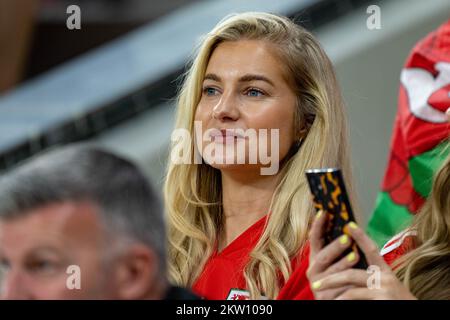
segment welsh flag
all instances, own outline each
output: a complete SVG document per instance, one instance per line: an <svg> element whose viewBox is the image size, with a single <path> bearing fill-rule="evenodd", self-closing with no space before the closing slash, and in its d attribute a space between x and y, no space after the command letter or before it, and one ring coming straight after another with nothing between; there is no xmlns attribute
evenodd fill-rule
<svg viewBox="0 0 450 320"><path fill-rule="evenodd" d="M450 19L436 30L417 43L410 54L401 73L397 115L395 120L388 164L379 194L376 201L375 210L368 225L367 231L380 247L393 236L407 227L410 223L414 214L420 209L431 190L433 174L449 153L447 146L447 140L450 130L445 113L450 106Z"/></svg>

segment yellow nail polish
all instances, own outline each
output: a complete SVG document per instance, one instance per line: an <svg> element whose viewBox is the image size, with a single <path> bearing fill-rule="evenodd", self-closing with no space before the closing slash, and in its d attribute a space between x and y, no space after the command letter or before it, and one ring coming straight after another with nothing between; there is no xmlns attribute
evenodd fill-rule
<svg viewBox="0 0 450 320"><path fill-rule="evenodd" d="M347 243L348 241L348 236L344 234L345 235L343 235L339 238L339 242L343 245Z"/></svg>
<svg viewBox="0 0 450 320"><path fill-rule="evenodd" d="M317 289L320 288L321 284L321 281L315 281L314 283L313 281L312 287L313 289Z"/></svg>
<svg viewBox="0 0 450 320"><path fill-rule="evenodd" d="M351 229L357 229L358 227L356 223L355 222L351 222L348 224Z"/></svg>
<svg viewBox="0 0 450 320"><path fill-rule="evenodd" d="M356 257L355 253L353 252L349 253L347 256L347 260L350 262L354 261Z"/></svg>
<svg viewBox="0 0 450 320"><path fill-rule="evenodd" d="M322 210L318 211L316 215L316 219L319 219L320 218L322 214Z"/></svg>

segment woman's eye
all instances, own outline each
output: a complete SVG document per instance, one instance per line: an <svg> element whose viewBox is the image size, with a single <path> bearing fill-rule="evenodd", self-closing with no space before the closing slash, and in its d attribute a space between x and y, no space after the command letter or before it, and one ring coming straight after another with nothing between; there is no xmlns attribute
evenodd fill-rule
<svg viewBox="0 0 450 320"><path fill-rule="evenodd" d="M265 94L261 91L257 89L251 89L247 90L246 94L249 96L254 97L259 97L264 95Z"/></svg>
<svg viewBox="0 0 450 320"><path fill-rule="evenodd" d="M203 89L203 93L207 95L208 96L212 96L216 94L217 92L218 91L214 88L210 87L206 87Z"/></svg>

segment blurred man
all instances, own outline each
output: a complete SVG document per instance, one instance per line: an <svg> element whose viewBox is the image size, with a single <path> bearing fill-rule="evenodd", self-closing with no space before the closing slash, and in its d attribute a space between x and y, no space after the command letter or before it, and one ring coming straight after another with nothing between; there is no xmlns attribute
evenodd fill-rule
<svg viewBox="0 0 450 320"><path fill-rule="evenodd" d="M0 264L1 270L0 297L6 299L188 299L194 297L186 291L171 287L166 279L165 246L165 230L160 203L143 176L133 164L110 153L86 146L79 145L56 150L36 158L0 177Z"/></svg>

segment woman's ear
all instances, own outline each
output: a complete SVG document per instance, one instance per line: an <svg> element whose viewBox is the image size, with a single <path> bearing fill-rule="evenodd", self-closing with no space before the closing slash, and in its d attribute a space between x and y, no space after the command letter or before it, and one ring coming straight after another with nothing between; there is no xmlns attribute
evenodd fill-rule
<svg viewBox="0 0 450 320"><path fill-rule="evenodd" d="M300 147L307 134L308 130L306 127L302 127L299 131L296 132L295 141L294 145L298 148Z"/></svg>
<svg viewBox="0 0 450 320"><path fill-rule="evenodd" d="M306 127L303 127L298 133L298 140L302 140L306 137L308 130Z"/></svg>
<svg viewBox="0 0 450 320"><path fill-rule="evenodd" d="M160 285L159 282L162 280L158 278L159 268L159 264L158 257L155 251L146 246L139 244L134 244L125 250L123 254L119 259L115 274L115 286L118 299L122 300L130 300L145 299L153 297L156 299Z"/></svg>

